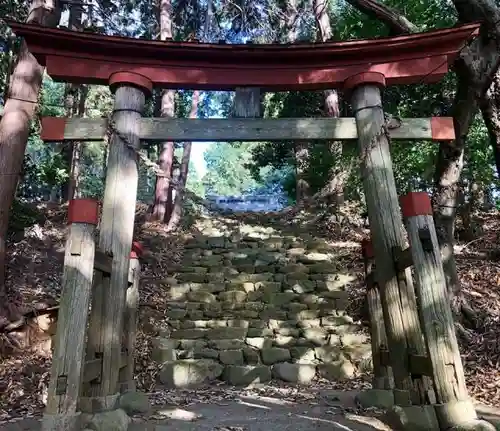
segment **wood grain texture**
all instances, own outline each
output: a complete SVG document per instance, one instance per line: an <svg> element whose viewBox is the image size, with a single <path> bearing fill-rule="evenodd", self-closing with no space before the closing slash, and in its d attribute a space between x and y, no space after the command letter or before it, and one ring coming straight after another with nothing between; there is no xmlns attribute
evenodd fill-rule
<svg viewBox="0 0 500 431"><path fill-rule="evenodd" d="M123 322L129 271L129 259L132 242L138 179L137 155L126 147L119 137L113 134L110 145L100 230L99 249L104 252L113 256L113 262L108 286L103 283L95 286L95 295L96 313L91 316L96 321L89 333L89 350L103 359L102 375L100 380L91 385L90 391L93 396L110 397L118 392L119 364L122 346ZM145 105L145 94L137 88L121 86L115 92L114 118L117 128L121 134L127 137L130 144L139 147L138 122Z"/></svg>
<svg viewBox="0 0 500 431"><path fill-rule="evenodd" d="M367 302L370 324L372 354L373 366L373 380L372 385L374 389L393 389L394 385L391 367L383 363L381 359L381 351L386 350L388 346L379 288L378 284L374 278L374 259L365 257L365 275L367 279L371 278L373 282L367 288Z"/></svg>
<svg viewBox="0 0 500 431"><path fill-rule="evenodd" d="M123 331L124 329L123 338L125 341L126 365L121 369L119 378L120 382L120 391L122 392L135 390L134 372L135 358L135 346L137 334L137 325L139 297L140 265L139 259L130 259L129 278L129 285L126 294L126 300Z"/></svg>
<svg viewBox="0 0 500 431"><path fill-rule="evenodd" d="M361 163L361 171L368 212L372 243L375 253L376 279L379 284L388 345L395 386L394 394L396 404L403 405L411 405L411 395L414 389L409 369L408 360L407 330L404 322L406 313L416 312L416 310L403 309L402 304L409 301L401 299L407 290L401 291L392 255L393 247L403 247L402 224L388 141L385 135L381 133L384 122L384 116L381 107L381 90L375 85L364 85L355 88L352 93L351 102L353 109L356 113L356 120Z"/></svg>
<svg viewBox="0 0 500 431"><path fill-rule="evenodd" d="M51 371L46 410L47 415L43 422L43 430L67 430L68 416L74 416L77 412L77 404L80 393L82 374L84 366L84 356L85 336L92 286L95 244L94 238L95 226L90 224L78 223L73 223L70 228L70 232L66 245L62 286L62 294L58 317L57 331ZM75 254L70 253L75 243L79 244L80 254Z"/></svg>
<svg viewBox="0 0 500 431"><path fill-rule="evenodd" d="M150 118L140 118L138 122L138 136L143 140L163 141L167 139L174 141L268 141L291 140L356 140L358 135L354 118L294 118L272 119L242 118L222 119ZM102 118L97 119L81 118L68 118L65 123L64 130L58 130L62 127L62 123L42 119L42 134L45 141L59 141L63 135L65 140L94 141L103 140L107 132L107 120ZM417 140L432 139L431 118L415 118L413 119L402 119L400 127L390 129L391 139L402 140ZM452 131L447 134L441 133L440 140L454 140L454 135Z"/></svg>
<svg viewBox="0 0 500 431"><path fill-rule="evenodd" d="M474 409L467 408L467 404L470 400L466 389L464 373L455 331L452 313L449 303L439 247L432 216L426 215L407 217L406 224L413 258L419 310L427 348L433 372L433 379L438 404L448 404L455 407L459 402L463 407L447 409L445 414L439 414L440 410L435 409L443 430L464 422L476 419ZM426 251L422 245L421 234L422 230L429 234L433 247Z"/></svg>

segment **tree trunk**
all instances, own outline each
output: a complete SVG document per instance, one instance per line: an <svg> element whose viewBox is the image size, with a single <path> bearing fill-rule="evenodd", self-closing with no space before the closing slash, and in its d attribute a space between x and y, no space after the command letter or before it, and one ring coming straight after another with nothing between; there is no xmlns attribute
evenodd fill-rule
<svg viewBox="0 0 500 431"><path fill-rule="evenodd" d="M160 153L158 164L162 173L157 175L155 187L153 208L152 209L152 220L163 222L168 222L172 208L172 189L171 185L173 160L174 154L174 144L171 140L162 144L162 149ZM159 18L160 24L160 39L165 40L173 38L173 9L171 0L160 0L160 14ZM161 117L173 118L175 115L175 90L166 90L162 92L161 101L161 106L160 113Z"/></svg>
<svg viewBox="0 0 500 431"><path fill-rule="evenodd" d="M341 161L343 150L342 142L333 140L330 144L330 151L333 155L334 165L330 168L328 183L325 190L331 198L333 204L337 207L343 204L343 192L345 183L349 174L348 170L342 168ZM328 2L325 0L313 0L313 7L318 33L317 39L323 42L329 41L333 38L330 19L328 12ZM340 102L338 92L332 89L324 91L325 101L325 111L328 117L337 118L340 116Z"/></svg>
<svg viewBox="0 0 500 431"><path fill-rule="evenodd" d="M5 281L6 236L8 231L9 213L15 194L19 174L22 168L26 146L30 129L30 124L35 112L39 92L42 82L44 68L38 64L37 60L29 52L25 43L23 41L17 62L10 80L9 92L5 102L3 117L0 122L0 175L2 179L0 183L0 234L0 304L6 302L5 297L6 292ZM35 0L31 6L27 22L53 26L59 24L60 10L58 5L49 1Z"/></svg>
<svg viewBox="0 0 500 431"><path fill-rule="evenodd" d="M175 200L171 216L166 230L171 231L177 228L181 219L183 206L184 195L188 174L192 143L193 142L189 141L184 143L183 153L179 170L179 178L178 182L179 184L176 190ZM189 118L197 118L198 114L199 95L199 91L194 91L192 97L192 104Z"/></svg>
<svg viewBox="0 0 500 431"><path fill-rule="evenodd" d="M498 175L500 176L500 71L498 69L488 90L480 102L480 106L482 114L488 133L494 156L495 163Z"/></svg>
<svg viewBox="0 0 500 431"><path fill-rule="evenodd" d="M62 152L66 166L69 172L68 178L62 188L62 198L63 202L73 199L78 196L79 177L80 169L79 167L82 142L71 141L63 144ZM85 102L87 94L87 87L83 85L68 84L66 86L65 94L66 116L71 117L76 114L83 117L85 108ZM82 18L83 10L80 4L71 4L69 15L69 29L75 31L83 31Z"/></svg>

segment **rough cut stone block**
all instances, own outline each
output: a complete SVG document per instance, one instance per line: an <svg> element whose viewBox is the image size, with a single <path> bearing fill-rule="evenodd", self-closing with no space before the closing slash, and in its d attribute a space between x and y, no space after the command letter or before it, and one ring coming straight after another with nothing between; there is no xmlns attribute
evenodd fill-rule
<svg viewBox="0 0 500 431"><path fill-rule="evenodd" d="M341 337L343 346L349 346L364 345L362 344L368 345L369 342L370 344L370 340L367 334L361 333L344 333Z"/></svg>
<svg viewBox="0 0 500 431"><path fill-rule="evenodd" d="M317 359L323 362L327 363L335 361L338 361L341 356L341 347L337 346L325 346L321 347L315 347L315 355Z"/></svg>
<svg viewBox="0 0 500 431"><path fill-rule="evenodd" d="M230 303L240 303L244 302L247 298L247 293L243 291L230 290L232 291L227 291L219 293L219 300L222 301L226 301Z"/></svg>
<svg viewBox="0 0 500 431"><path fill-rule="evenodd" d="M274 331L272 329L266 328L249 328L247 333L248 337L271 337L274 335Z"/></svg>
<svg viewBox="0 0 500 431"><path fill-rule="evenodd" d="M198 359L194 360L179 360L164 364L159 374L159 378L161 382L168 387L175 388L187 387L204 383L205 382L214 380L222 374L223 368L218 362L208 359Z"/></svg>
<svg viewBox="0 0 500 431"><path fill-rule="evenodd" d="M262 360L264 364L271 365L279 362L283 362L287 361L291 359L290 350L283 348L274 347L270 348L265 348L261 350Z"/></svg>
<svg viewBox="0 0 500 431"><path fill-rule="evenodd" d="M284 266L279 269L280 272L285 273L295 273L299 272L308 273L309 271L309 267L303 264L299 263L297 264L289 264Z"/></svg>
<svg viewBox="0 0 500 431"><path fill-rule="evenodd" d="M208 342L208 346L215 349L220 350L225 350L238 349L242 348L246 344L241 340L209 340Z"/></svg>
<svg viewBox="0 0 500 431"><path fill-rule="evenodd" d="M209 330L207 337L212 340L232 339L236 339L243 340L247 335L247 328L232 328L228 327L226 328L214 328Z"/></svg>
<svg viewBox="0 0 500 431"><path fill-rule="evenodd" d="M181 329L173 331L171 337L174 339L197 339L204 338L207 334L207 330L205 329L201 329L197 328L197 329Z"/></svg>
<svg viewBox="0 0 500 431"><path fill-rule="evenodd" d="M202 339L184 339L180 340L180 348L183 349L188 349L201 348L206 347L207 343L207 341Z"/></svg>
<svg viewBox="0 0 500 431"><path fill-rule="evenodd" d="M181 273L177 275L177 279L182 282L189 282L204 283L208 280L207 279L205 274L191 273Z"/></svg>
<svg viewBox="0 0 500 431"><path fill-rule="evenodd" d="M243 352L240 348L240 350L229 350L221 351L219 355L219 359L223 364L232 365L243 365L244 361Z"/></svg>
<svg viewBox="0 0 500 431"><path fill-rule="evenodd" d="M283 307L286 308L289 312L290 313L299 313L300 311L307 310L307 304L305 304L297 302L292 302ZM298 298L301 300L302 298L303 297Z"/></svg>
<svg viewBox="0 0 500 431"><path fill-rule="evenodd" d="M301 346L290 347L291 356L294 362L303 363L308 363L312 364L317 363L314 349L309 347Z"/></svg>
<svg viewBox="0 0 500 431"><path fill-rule="evenodd" d="M319 328L321 327L321 323L320 319L315 319L314 318L310 319L300 320L297 325L301 328Z"/></svg>
<svg viewBox="0 0 500 431"><path fill-rule="evenodd" d="M96 431L127 431L128 427L131 422L130 418L123 409L117 409L115 410L105 411L94 414L91 416L89 421L86 425L87 428Z"/></svg>
<svg viewBox="0 0 500 431"><path fill-rule="evenodd" d="M298 281L304 281L309 279L309 274L301 272L297 272L293 273L289 273L285 275L285 281L288 286L292 286Z"/></svg>
<svg viewBox="0 0 500 431"><path fill-rule="evenodd" d="M334 362L321 364L317 365L318 372L322 377L328 380L347 380L354 377L356 371L354 365L348 360L344 358Z"/></svg>
<svg viewBox="0 0 500 431"><path fill-rule="evenodd" d="M292 337L297 338L300 336L300 329L291 327L281 327L283 328L278 328L274 329L274 333L279 335L288 336Z"/></svg>
<svg viewBox="0 0 500 431"><path fill-rule="evenodd" d="M261 320L252 319L251 321L250 319L250 328L263 328L267 327L267 323L265 321Z"/></svg>
<svg viewBox="0 0 500 431"><path fill-rule="evenodd" d="M204 274L208 271L206 267L196 266L182 266L182 265L177 268L176 269L177 272L184 273L193 273Z"/></svg>
<svg viewBox="0 0 500 431"><path fill-rule="evenodd" d="M172 286L167 292L166 297L167 295L167 299L170 299L176 301L181 300L186 298L186 294L190 291L190 287L188 286Z"/></svg>
<svg viewBox="0 0 500 431"><path fill-rule="evenodd" d="M151 405L148 397L145 393L141 392L132 391L128 391L123 393L120 397L118 404L120 408L124 410L126 413L131 415L141 413L147 413L151 410Z"/></svg>
<svg viewBox="0 0 500 431"><path fill-rule="evenodd" d="M275 339L274 340L274 344L275 346L284 347L290 347L295 345L296 344L296 340L293 336L276 335Z"/></svg>
<svg viewBox="0 0 500 431"><path fill-rule="evenodd" d="M316 369L315 365L292 363L285 362L273 365L272 369L273 375L277 378L282 380L288 382L303 384L307 384L311 382L314 378L316 374Z"/></svg>
<svg viewBox="0 0 500 431"><path fill-rule="evenodd" d="M281 291L281 282L265 281L260 281L255 283L255 288L260 291L264 293L277 293Z"/></svg>
<svg viewBox="0 0 500 431"><path fill-rule="evenodd" d="M328 254L322 253L318 253L312 252L314 253L309 253L302 255L297 256L298 261L306 264L319 262L328 261L330 260L330 256Z"/></svg>
<svg viewBox="0 0 500 431"><path fill-rule="evenodd" d="M354 324L354 323L353 319L349 316L339 316L332 315L328 316L325 316L321 318L321 322L322 326L336 326L348 324Z"/></svg>
<svg viewBox="0 0 500 431"><path fill-rule="evenodd" d="M277 308L267 308L265 309L259 313L259 318L263 320L276 319L282 320L286 320L287 318L287 312L283 310L281 310Z"/></svg>
<svg viewBox="0 0 500 431"><path fill-rule="evenodd" d="M272 341L270 338L258 337L249 337L245 339L245 343L250 346L259 349L268 348L272 347Z"/></svg>
<svg viewBox="0 0 500 431"><path fill-rule="evenodd" d="M222 378L223 380L232 385L238 386L269 382L271 379L271 371L270 367L262 365L248 365L244 366L230 365L225 367Z"/></svg>
<svg viewBox="0 0 500 431"><path fill-rule="evenodd" d="M303 294L313 292L316 290L316 286L314 281L308 280L300 280L291 285L290 283L289 285L293 291L294 292L299 294Z"/></svg>
<svg viewBox="0 0 500 431"><path fill-rule="evenodd" d="M302 330L302 334L305 339L310 341L315 344L315 345L320 346L324 345L326 342L326 338L328 334L324 329L320 328L307 328Z"/></svg>
<svg viewBox="0 0 500 431"><path fill-rule="evenodd" d="M216 296L213 294L209 292L203 291L192 291L187 294L187 299L190 301L204 303L215 303L216 301Z"/></svg>
<svg viewBox="0 0 500 431"><path fill-rule="evenodd" d="M250 365L256 365L260 363L260 354L259 350L256 349L251 347L246 347L244 348L243 349L243 353L245 362Z"/></svg>
<svg viewBox="0 0 500 431"><path fill-rule="evenodd" d="M219 351L214 349L204 348L200 348L202 349L195 349L194 352L194 358L197 359L201 359L205 358L212 359L218 359L219 355Z"/></svg>
<svg viewBox="0 0 500 431"><path fill-rule="evenodd" d="M186 316L187 312L185 309L175 309L171 310L167 310L165 313L166 318L177 320L182 319Z"/></svg>
<svg viewBox="0 0 500 431"><path fill-rule="evenodd" d="M309 265L309 269L311 273L328 274L336 274L338 270L337 266L335 264L327 262L321 262Z"/></svg>
<svg viewBox="0 0 500 431"><path fill-rule="evenodd" d="M204 316L204 312L200 310L193 310L188 312L188 318L192 320L199 320L203 318Z"/></svg>
<svg viewBox="0 0 500 431"><path fill-rule="evenodd" d="M264 293L262 297L262 301L279 307L289 303L297 299L298 294L291 292L284 292L282 293Z"/></svg>
<svg viewBox="0 0 500 431"><path fill-rule="evenodd" d="M229 319L231 320L227 320L227 325L228 327L237 328L249 328L250 325L248 320L236 319Z"/></svg>

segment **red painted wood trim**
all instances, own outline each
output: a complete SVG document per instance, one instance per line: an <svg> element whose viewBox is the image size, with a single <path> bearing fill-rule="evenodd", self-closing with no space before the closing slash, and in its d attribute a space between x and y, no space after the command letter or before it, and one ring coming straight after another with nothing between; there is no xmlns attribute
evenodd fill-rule
<svg viewBox="0 0 500 431"><path fill-rule="evenodd" d="M40 121L41 122L40 127L41 125L40 138L44 141L64 141L64 136L66 121L66 117L42 117Z"/></svg>
<svg viewBox="0 0 500 431"><path fill-rule="evenodd" d="M109 78L109 85L113 92L119 85L132 85L138 87L148 95L150 95L153 89L153 83L147 77L137 73L131 72L114 72Z"/></svg>
<svg viewBox="0 0 500 431"><path fill-rule="evenodd" d="M77 223L84 223L96 225L98 224L99 216L99 201L92 199L74 199L69 202L68 211L68 224Z"/></svg>
<svg viewBox="0 0 500 431"><path fill-rule="evenodd" d="M16 35L24 37L31 52L44 64L53 79L71 82L107 85L110 76L117 72L132 72L145 76L156 86L167 88L206 89L232 89L239 86L257 86L270 90L341 88L346 79L356 74L367 72L384 73L388 85L438 81L445 74L464 42L477 34L480 24L470 24L424 33L385 38L328 43L287 45L219 45L153 41L45 28L37 25L9 22Z"/></svg>
<svg viewBox="0 0 500 431"><path fill-rule="evenodd" d="M361 243L363 257L370 259L370 258L374 258L374 254L373 245L371 239L363 239Z"/></svg>
<svg viewBox="0 0 500 431"><path fill-rule="evenodd" d="M130 256L130 259L138 259L142 256L144 251L143 247L141 243L137 241L134 241L132 244Z"/></svg>
<svg viewBox="0 0 500 431"><path fill-rule="evenodd" d="M356 87L360 85L367 84L374 84L384 88L386 85L386 80L384 74L375 72L364 72L352 76L347 79L344 83L344 89L347 93L352 90Z"/></svg>
<svg viewBox="0 0 500 431"><path fill-rule="evenodd" d="M453 119L452 117L431 117L431 125L432 141L449 141L455 139L455 133Z"/></svg>
<svg viewBox="0 0 500 431"><path fill-rule="evenodd" d="M433 214L431 202L429 195L425 192L412 192L400 197L400 204L403 215L404 218L422 215L431 215Z"/></svg>

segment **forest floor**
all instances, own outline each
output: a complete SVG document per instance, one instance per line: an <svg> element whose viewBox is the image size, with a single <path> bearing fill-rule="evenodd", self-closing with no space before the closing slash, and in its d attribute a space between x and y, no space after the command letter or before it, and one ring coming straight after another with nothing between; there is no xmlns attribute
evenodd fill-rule
<svg viewBox="0 0 500 431"><path fill-rule="evenodd" d="M500 218L497 212L477 214L476 222L484 228L482 234L473 241L456 243L457 260L464 297L477 313L474 320L475 330L467 329L464 336L459 339L470 394L484 405L500 407L500 260L494 258L500 234ZM139 327L136 370L138 388L149 394L152 404L158 408L167 405L181 410L194 405L192 412L201 411L208 405L222 405L231 418L232 404L242 404L238 399L244 392L222 385L188 391L180 390L164 390L157 385L158 365L151 361L151 339L164 319L164 297L161 285L154 281L168 276L168 265L179 262L183 252L183 243L192 233L188 230L167 234L161 225L145 222L146 206L140 204L137 209L135 238L143 242L146 250L143 263L140 296ZM56 305L59 299L65 238L67 230L65 222L66 207L39 206L38 210L43 215L38 223L27 228L12 241L8 249L8 281L10 300L16 305L9 320L15 320L17 314L30 310L39 310ZM38 417L43 411L51 359L46 336L35 330L23 335L27 339L17 339L0 331L0 425L22 417ZM348 209L342 221L322 212L302 212L289 217L289 223L309 224L332 244L342 249L342 262L357 278L358 282L351 286L349 313L362 320L364 287L360 240L368 235L355 209ZM275 398L283 402L281 416L297 415L302 410L317 416L316 429L322 422L332 429L332 422L353 421L347 416L360 414L355 405L346 408L333 405L318 416L319 395L336 391L353 391L369 387L367 376L338 384L319 381L306 390L276 382L247 390L248 397ZM201 426L185 427L178 430L195 430L214 429L238 431L246 428L234 426L206 428L196 421ZM292 413L287 410L287 402L297 406ZM371 424L371 428L355 427L351 429L378 429ZM30 347L22 349L23 343L28 343ZM235 406L236 416L241 406ZM200 413L209 418L210 412Z"/></svg>

